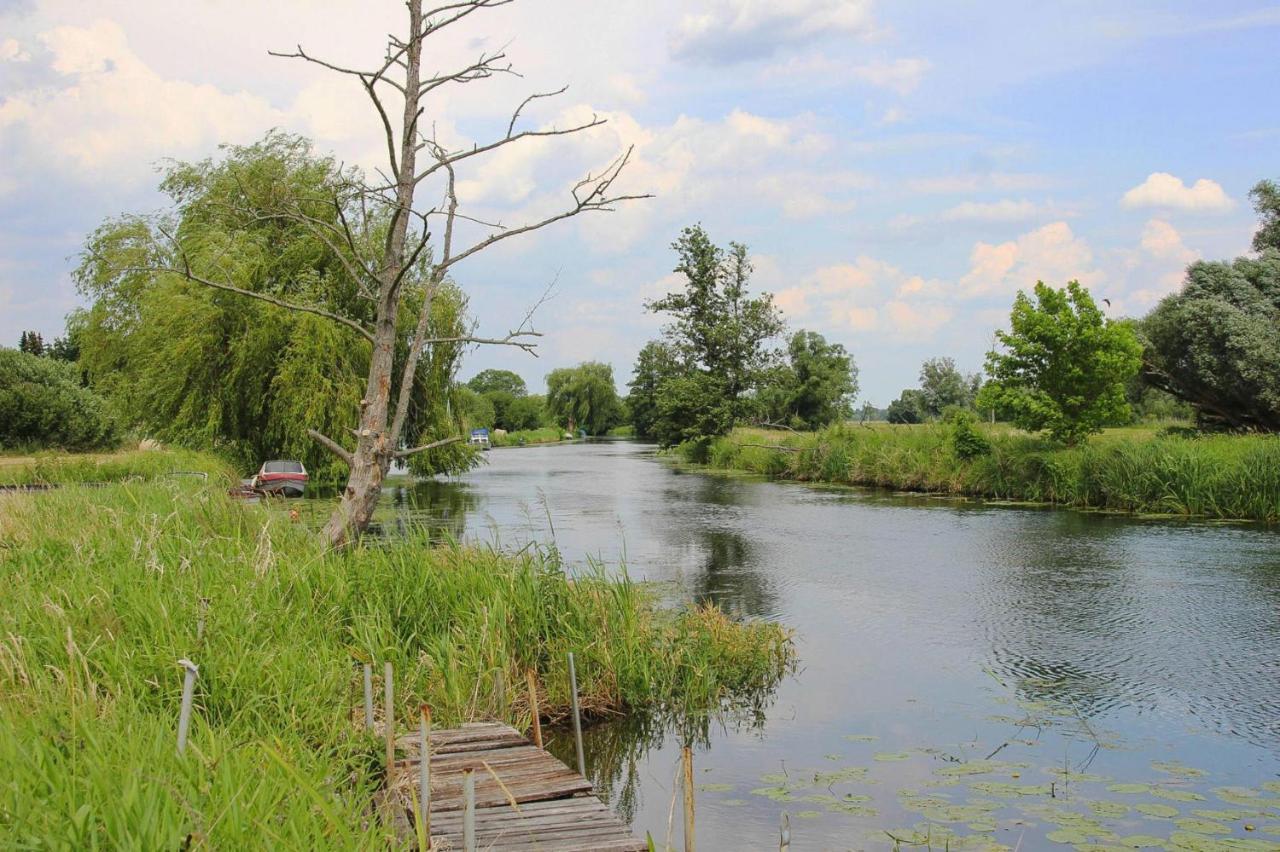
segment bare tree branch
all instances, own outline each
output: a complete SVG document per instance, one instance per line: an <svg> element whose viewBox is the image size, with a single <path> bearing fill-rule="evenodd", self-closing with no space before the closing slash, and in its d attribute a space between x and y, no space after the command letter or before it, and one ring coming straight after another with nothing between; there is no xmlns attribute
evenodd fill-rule
<svg viewBox="0 0 1280 852"><path fill-rule="evenodd" d="M336 442L316 430L308 428L307 433L310 437L319 443L339 458L350 467L353 463L353 458L352 454Z"/></svg>
<svg viewBox="0 0 1280 852"><path fill-rule="evenodd" d="M402 459L426 451L459 442L464 439L460 436L454 436L448 438L437 440L421 446L406 449L398 451L393 454L393 458Z"/></svg>
<svg viewBox="0 0 1280 852"><path fill-rule="evenodd" d="M366 78L375 82L384 82L394 87L403 94L405 90L402 85L386 77L385 73L399 56L407 49L407 45L400 48L399 52L392 56L388 57L382 68L376 71L368 71L347 68L307 54L299 44L294 53L267 51L270 56L281 58L295 58L316 64L333 71L361 78L362 82Z"/></svg>

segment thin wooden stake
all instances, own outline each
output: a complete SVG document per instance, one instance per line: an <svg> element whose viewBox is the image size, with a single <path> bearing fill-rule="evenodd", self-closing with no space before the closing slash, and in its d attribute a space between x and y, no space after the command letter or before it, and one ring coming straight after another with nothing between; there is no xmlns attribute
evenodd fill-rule
<svg viewBox="0 0 1280 852"><path fill-rule="evenodd" d="M695 852L696 848L695 835L695 826L692 748L685 745L682 750L684 807L684 852Z"/></svg>
<svg viewBox="0 0 1280 852"><path fill-rule="evenodd" d="M384 732L386 744L386 784L388 789L393 785L395 772L394 757L394 726L395 722L393 692L393 667L391 662L386 662L384 668Z"/></svg>
<svg viewBox="0 0 1280 852"><path fill-rule="evenodd" d="M424 703L421 707L420 722L420 754L419 777L420 794L419 801L422 823L424 827L422 837L430 844L430 747L429 743L431 727L431 712L429 706Z"/></svg>
<svg viewBox="0 0 1280 852"><path fill-rule="evenodd" d="M464 852L475 852L476 848L475 823L475 779L473 766L463 769L463 790L464 798L463 821L463 846Z"/></svg>
<svg viewBox="0 0 1280 852"><path fill-rule="evenodd" d="M538 703L535 674L532 668L526 670L526 679L528 688L532 721L532 730L535 747L543 749L543 741L540 722L540 712Z"/></svg>
<svg viewBox="0 0 1280 852"><path fill-rule="evenodd" d="M372 675L372 666L368 663L363 664L364 698L366 729L373 731L375 726L373 696Z"/></svg>
<svg viewBox="0 0 1280 852"><path fill-rule="evenodd" d="M575 660L574 653L568 652L568 658L571 692L571 700L578 772L585 778L586 773L579 704Z"/></svg>
<svg viewBox="0 0 1280 852"><path fill-rule="evenodd" d="M495 699L497 706L498 719L505 719L507 706L506 701L506 694L505 673L502 668L498 668L495 672L494 685Z"/></svg>
<svg viewBox="0 0 1280 852"><path fill-rule="evenodd" d="M780 846L779 847L779 852L789 852L791 837L791 832L789 814L784 811L781 815Z"/></svg>
<svg viewBox="0 0 1280 852"><path fill-rule="evenodd" d="M192 708L194 687L198 672L198 666L185 658L178 661L185 671L177 740L177 749L179 754L184 754L188 737Z"/></svg>

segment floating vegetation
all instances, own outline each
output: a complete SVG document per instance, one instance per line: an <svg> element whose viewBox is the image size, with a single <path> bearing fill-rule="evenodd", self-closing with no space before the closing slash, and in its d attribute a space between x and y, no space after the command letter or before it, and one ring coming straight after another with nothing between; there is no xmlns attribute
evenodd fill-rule
<svg viewBox="0 0 1280 852"><path fill-rule="evenodd" d="M1224 824L1211 820L1192 818L1175 819L1175 824L1180 830L1201 834L1231 834L1231 828Z"/></svg>
<svg viewBox="0 0 1280 852"><path fill-rule="evenodd" d="M1192 767L1173 761L1159 761L1151 763L1151 766L1154 770L1182 778L1191 779L1206 777L1209 773L1204 770Z"/></svg>
<svg viewBox="0 0 1280 852"><path fill-rule="evenodd" d="M795 815L799 818L808 819L816 818L822 816L822 812L815 810L801 810Z"/></svg>
<svg viewBox="0 0 1280 852"><path fill-rule="evenodd" d="M793 793L789 788L780 786L771 786L767 787L755 788L750 791L751 795L765 797L777 802L788 802L797 801Z"/></svg>
<svg viewBox="0 0 1280 852"><path fill-rule="evenodd" d="M1179 810L1175 807L1158 803L1140 803L1134 806L1135 810L1149 817L1171 819L1179 814Z"/></svg>
<svg viewBox="0 0 1280 852"><path fill-rule="evenodd" d="M911 756L911 752L882 752L874 755L873 759L880 762L895 762L908 760Z"/></svg>
<svg viewBox="0 0 1280 852"><path fill-rule="evenodd" d="M838 770L813 773L813 785L818 786L830 786L834 784L858 782L866 780L869 771L863 767L848 767Z"/></svg>
<svg viewBox="0 0 1280 852"><path fill-rule="evenodd" d="M727 792L734 789L734 785L725 783L706 783L697 785L696 789L705 792Z"/></svg>
<svg viewBox="0 0 1280 852"><path fill-rule="evenodd" d="M1280 807L1280 799L1263 796L1259 791L1250 788L1234 786L1212 788L1211 792L1220 799L1232 804L1262 808L1269 808Z"/></svg>
<svg viewBox="0 0 1280 852"><path fill-rule="evenodd" d="M861 743L869 743L878 741L879 737L875 735L861 734L847 734L842 737L847 741Z"/></svg>
<svg viewBox="0 0 1280 852"><path fill-rule="evenodd" d="M1048 796L1053 793L1049 784L1037 785L1020 785L1004 782L983 781L972 784L971 789L990 795L1001 797L1032 796Z"/></svg>
<svg viewBox="0 0 1280 852"><path fill-rule="evenodd" d="M1119 841L1119 845L1126 849L1133 848L1162 848L1166 844L1163 838L1150 835L1138 834L1122 837Z"/></svg>
<svg viewBox="0 0 1280 852"><path fill-rule="evenodd" d="M1089 806L1092 811L1099 816L1111 818L1119 818L1127 815L1130 809L1128 805L1118 802L1104 800L1089 802Z"/></svg>
<svg viewBox="0 0 1280 852"><path fill-rule="evenodd" d="M1110 792L1122 794L1144 794L1151 793L1153 788L1150 784L1136 783L1114 783L1109 785L1105 788Z"/></svg>
<svg viewBox="0 0 1280 852"><path fill-rule="evenodd" d="M1151 794L1157 797L1175 801L1186 802L1205 801L1206 797L1193 791L1158 787L1151 788Z"/></svg>
<svg viewBox="0 0 1280 852"><path fill-rule="evenodd" d="M1026 768L1030 765L1026 763L1015 763L986 759L970 761L964 763L948 765L935 770L935 774L942 776L965 776L987 774L1001 772L1016 773L1017 770Z"/></svg>

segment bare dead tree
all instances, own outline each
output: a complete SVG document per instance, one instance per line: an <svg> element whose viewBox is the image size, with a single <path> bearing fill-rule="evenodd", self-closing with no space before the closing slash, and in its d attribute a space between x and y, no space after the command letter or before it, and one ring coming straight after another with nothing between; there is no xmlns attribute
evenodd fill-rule
<svg viewBox="0 0 1280 852"><path fill-rule="evenodd" d="M202 261L197 272L178 238L171 234L172 260L134 269L177 274L191 282L264 301L282 308L325 317L355 332L357 345L372 346L366 388L354 428L355 450L348 450L334 438L309 429L309 434L346 464L350 474L339 504L323 530L325 539L335 548L355 540L369 525L386 474L394 461L461 439L447 435L415 447L401 446L419 361L433 344L501 345L533 352L537 337L530 320L503 336L484 337L472 334L431 337L431 301L454 266L505 240L533 232L581 213L613 210L617 204L650 196L618 193L613 187L633 155L628 148L601 170L587 174L572 187L566 206L543 218L509 227L460 212L457 194L457 170L496 150L533 138L573 136L605 123L599 115L564 127L521 129L521 116L530 105L566 90L534 93L514 107L501 137L456 149L439 139L426 117L426 98L441 87L466 85L513 72L503 51L481 53L476 60L451 71L423 74L424 44L476 13L507 5L515 0L460 0L424 10L422 0L407 0L408 22L404 37L389 36L384 60L368 68L351 68L313 56L302 49L273 55L307 62L354 79L367 95L385 140L387 165L378 182L353 177L330 197L297 198L286 194L254 202L256 218L283 220L305 227L333 253L375 309L372 324L299 301L237 287L215 262ZM421 305L400 376L392 376L398 317L407 291L420 286ZM423 211L414 206L421 185L433 178L443 183L442 201ZM480 237L459 246L458 224L480 228ZM371 239L373 221L381 224L380 239ZM399 386L392 412L393 384Z"/></svg>

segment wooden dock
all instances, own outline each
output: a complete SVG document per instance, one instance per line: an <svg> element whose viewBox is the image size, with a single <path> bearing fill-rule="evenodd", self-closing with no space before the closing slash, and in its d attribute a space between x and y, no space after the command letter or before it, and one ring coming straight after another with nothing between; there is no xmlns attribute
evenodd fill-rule
<svg viewBox="0 0 1280 852"><path fill-rule="evenodd" d="M538 748L518 731L502 723L475 723L452 729L430 732L431 841L433 849L463 850L463 770L474 769L476 849L485 850L580 852L603 850L610 852L646 852L647 842L636 838L610 808L592 794L590 782L546 751ZM398 737L396 745L406 756L397 760L397 791L402 802L418 801L420 739L417 734ZM415 837L413 807L400 807L397 814L397 829L407 841Z"/></svg>

